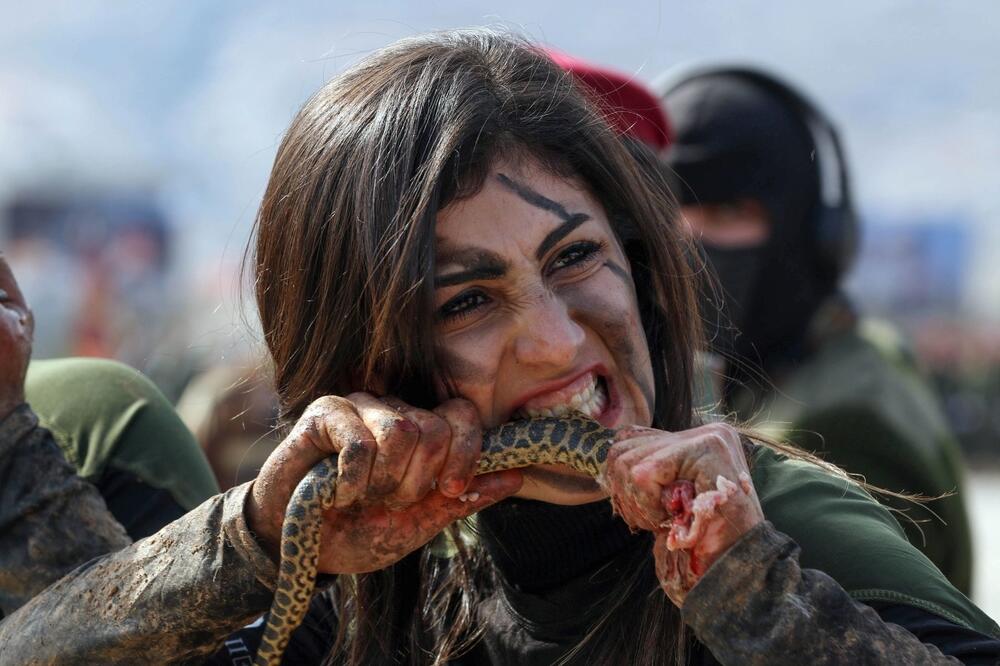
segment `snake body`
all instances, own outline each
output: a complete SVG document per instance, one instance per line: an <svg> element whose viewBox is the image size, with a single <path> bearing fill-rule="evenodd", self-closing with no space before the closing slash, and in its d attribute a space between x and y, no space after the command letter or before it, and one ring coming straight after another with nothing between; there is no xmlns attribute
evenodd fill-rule
<svg viewBox="0 0 1000 666"><path fill-rule="evenodd" d="M333 505L338 467L336 455L319 462L299 483L289 502L282 529L281 560L276 588L261 645L256 655L255 666L278 666L291 634L301 622L307 611L316 582L322 513ZM600 475L615 432L592 420L582 417L559 418L541 417L508 423L484 432L482 453L476 473L480 474L538 464L560 463L596 477Z"/></svg>

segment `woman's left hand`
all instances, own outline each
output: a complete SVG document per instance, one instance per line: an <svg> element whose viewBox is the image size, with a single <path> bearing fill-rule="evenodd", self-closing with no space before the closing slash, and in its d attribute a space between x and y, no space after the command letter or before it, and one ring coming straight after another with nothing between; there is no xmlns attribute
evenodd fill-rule
<svg viewBox="0 0 1000 666"><path fill-rule="evenodd" d="M654 553L657 575L663 589L676 606L681 607L687 594L716 559L749 530L765 519L752 484L740 433L726 424L710 424L689 430L675 433L640 427L625 428L620 430L608 456L604 479L615 509L631 527L653 531L656 535Z"/></svg>

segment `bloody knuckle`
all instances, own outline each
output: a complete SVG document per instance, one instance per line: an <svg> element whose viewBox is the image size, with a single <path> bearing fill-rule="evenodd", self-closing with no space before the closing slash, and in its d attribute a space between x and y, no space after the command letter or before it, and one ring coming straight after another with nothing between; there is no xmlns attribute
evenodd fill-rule
<svg viewBox="0 0 1000 666"><path fill-rule="evenodd" d="M354 463L368 458L375 445L374 440L358 438L348 441L341 450L340 455L346 464Z"/></svg>
<svg viewBox="0 0 1000 666"><path fill-rule="evenodd" d="M415 440L419 435L419 428L412 420L404 416L400 415L398 416L390 417L385 424L388 432L404 441Z"/></svg>
<svg viewBox="0 0 1000 666"><path fill-rule="evenodd" d="M404 446L413 443L420 434L411 421L403 417L387 416L381 419L372 427L380 447L387 445L393 447Z"/></svg>

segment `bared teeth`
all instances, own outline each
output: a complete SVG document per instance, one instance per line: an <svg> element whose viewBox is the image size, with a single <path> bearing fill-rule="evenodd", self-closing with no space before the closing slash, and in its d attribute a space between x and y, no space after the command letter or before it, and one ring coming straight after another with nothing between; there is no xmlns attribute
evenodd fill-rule
<svg viewBox="0 0 1000 666"><path fill-rule="evenodd" d="M592 383L585 389L572 396L567 403L540 409L529 409L521 408L515 416L532 418L539 417L561 417L566 416L573 412L577 412L587 417L594 418L603 412L607 403L606 391L594 376Z"/></svg>

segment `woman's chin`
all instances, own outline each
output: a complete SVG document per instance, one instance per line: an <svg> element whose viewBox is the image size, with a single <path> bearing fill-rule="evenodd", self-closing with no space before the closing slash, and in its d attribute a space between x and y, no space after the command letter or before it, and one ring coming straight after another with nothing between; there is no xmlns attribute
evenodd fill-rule
<svg viewBox="0 0 1000 666"><path fill-rule="evenodd" d="M515 495L519 498L537 500L559 505L576 505L589 503L607 498L607 494L594 478L560 465L537 465L523 469L523 485Z"/></svg>

